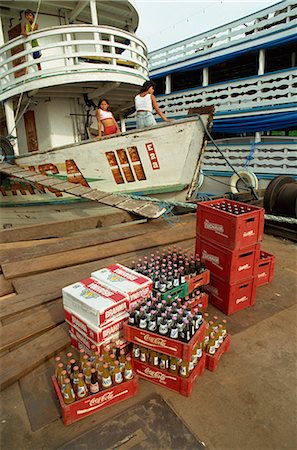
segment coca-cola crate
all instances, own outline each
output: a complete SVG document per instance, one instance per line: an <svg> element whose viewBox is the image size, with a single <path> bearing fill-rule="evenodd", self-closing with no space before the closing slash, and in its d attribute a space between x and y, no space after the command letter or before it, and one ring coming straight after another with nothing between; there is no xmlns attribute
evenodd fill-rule
<svg viewBox="0 0 297 450"><path fill-rule="evenodd" d="M231 285L212 275L210 283L205 288L209 295L209 301L216 307L227 315L230 315L238 311L246 308L255 304L256 298L256 277L237 283Z"/></svg>
<svg viewBox="0 0 297 450"><path fill-rule="evenodd" d="M208 294L204 293L199 294L201 295L193 301L190 302L190 304L191 312L193 313L196 307L200 304L202 305L201 308L201 310L203 310L207 309L208 305Z"/></svg>
<svg viewBox="0 0 297 450"><path fill-rule="evenodd" d="M163 293L161 293L161 299L163 300L167 300L169 296L173 299L179 298L183 298L187 296L189 287L187 282L182 284L174 288L170 289ZM161 291L155 290L153 292L154 294Z"/></svg>
<svg viewBox="0 0 297 450"><path fill-rule="evenodd" d="M274 276L274 272L275 262L276 259L274 255L263 251L262 249L260 253L260 258L257 263L257 285L258 287L269 283L272 282Z"/></svg>
<svg viewBox="0 0 297 450"><path fill-rule="evenodd" d="M228 333L225 339L219 348L214 355L206 354L206 368L211 371L215 371L217 368L220 359L223 354L229 350L230 346L230 336Z"/></svg>
<svg viewBox="0 0 297 450"><path fill-rule="evenodd" d="M188 293L192 293L193 291L199 287L209 283L210 279L210 271L206 269L205 271L187 280L188 286Z"/></svg>
<svg viewBox="0 0 297 450"><path fill-rule="evenodd" d="M192 352L195 345L204 339L206 328L206 323L202 324L190 341L186 343L156 334L124 323L124 337L126 340L142 346L146 347L159 353L163 353L167 355L176 357L186 361L190 361L192 357Z"/></svg>
<svg viewBox="0 0 297 450"><path fill-rule="evenodd" d="M52 380L56 394L59 400L61 406L64 425L69 425L90 415L106 407L120 402L130 397L134 396L138 393L139 377L135 374L133 380L126 381L117 386L114 386L108 389L104 390L68 405L64 403L63 397L60 391L60 389L55 376L52 376Z"/></svg>
<svg viewBox="0 0 297 450"><path fill-rule="evenodd" d="M212 241L232 250L244 248L253 245L262 240L264 227L264 209L257 207L234 201L222 199L198 203L197 212L197 233L202 238ZM236 205L243 208L245 212L239 215L227 212L220 209L216 209L216 205L220 205L225 202L232 204L232 208Z"/></svg>
<svg viewBox="0 0 297 450"><path fill-rule="evenodd" d="M219 245L203 239L199 239L198 235L196 241L196 253L200 256L201 260L211 272L215 276L231 284L250 278L256 275L257 269L257 264L260 254L260 244L256 244L239 250L233 250L227 249Z"/></svg>
<svg viewBox="0 0 297 450"><path fill-rule="evenodd" d="M197 377L202 375L204 371L205 367L206 356L204 352L203 352L202 356L196 366L192 372L189 377L185 378L179 376L150 365L142 363L142 362L136 359L132 359L132 366L134 371L142 378L146 380L154 383L166 388L180 393L180 394L189 397L192 391L194 382Z"/></svg>

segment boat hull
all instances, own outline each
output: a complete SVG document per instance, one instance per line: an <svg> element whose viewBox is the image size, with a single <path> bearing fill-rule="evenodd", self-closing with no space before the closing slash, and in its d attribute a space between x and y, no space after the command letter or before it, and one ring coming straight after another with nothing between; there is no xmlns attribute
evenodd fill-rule
<svg viewBox="0 0 297 450"><path fill-rule="evenodd" d="M175 197L177 192L179 200L186 200L188 189L197 173L197 166L200 162L206 143L204 128L198 118L190 118L166 124L158 125L149 129L131 131L118 136L108 137L99 140L95 139L42 152L18 157L15 162L21 167L52 176L53 180L60 179L109 192L143 195L160 195L170 197ZM77 201L76 197L62 193L52 187L44 188L9 178L2 182L1 189L1 205L7 205L66 202ZM201 117L206 126L210 126L210 116L206 114Z"/></svg>

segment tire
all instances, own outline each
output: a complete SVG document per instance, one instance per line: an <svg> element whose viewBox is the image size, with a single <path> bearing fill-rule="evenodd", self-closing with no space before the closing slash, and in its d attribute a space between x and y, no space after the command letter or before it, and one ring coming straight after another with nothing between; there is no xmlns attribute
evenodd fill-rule
<svg viewBox="0 0 297 450"><path fill-rule="evenodd" d="M242 183L241 178L250 186L257 190L259 185L258 180L256 176L253 172L247 170L243 170L238 172L238 175L234 173L230 180L230 185L231 191L234 195L235 194L239 193L240 191L239 183Z"/></svg>
<svg viewBox="0 0 297 450"><path fill-rule="evenodd" d="M272 213L274 209L274 206L280 190L282 186L283 186L290 183L295 183L295 181L292 177L284 175L281 175L271 180L267 187L265 191L263 205L264 203L264 208L267 214L268 213Z"/></svg>

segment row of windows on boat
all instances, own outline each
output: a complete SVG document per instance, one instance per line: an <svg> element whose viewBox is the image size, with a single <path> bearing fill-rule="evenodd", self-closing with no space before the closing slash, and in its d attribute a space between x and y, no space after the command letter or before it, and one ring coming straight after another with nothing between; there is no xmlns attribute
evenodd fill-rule
<svg viewBox="0 0 297 450"><path fill-rule="evenodd" d="M209 67L209 84L213 84L248 77L257 76L258 72L259 56L258 51L252 51L245 54ZM265 73L276 72L280 70L290 69L297 66L297 46L295 41L293 43L265 50ZM203 68L171 73L171 92L194 88L202 85L203 73ZM155 94L160 95L165 94L165 89L166 77L162 76L154 79L157 84Z"/></svg>

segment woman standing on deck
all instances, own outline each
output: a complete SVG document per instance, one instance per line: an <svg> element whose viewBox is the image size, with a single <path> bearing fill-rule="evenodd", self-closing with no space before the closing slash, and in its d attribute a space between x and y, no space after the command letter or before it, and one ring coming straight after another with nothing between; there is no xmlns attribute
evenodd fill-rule
<svg viewBox="0 0 297 450"><path fill-rule="evenodd" d="M100 99L98 104L98 108L96 112L97 119L98 123L98 138L102 138L102 126L103 124L104 136L114 134L119 134L120 132L116 121L111 111L110 110L110 105L107 99Z"/></svg>
<svg viewBox="0 0 297 450"><path fill-rule="evenodd" d="M146 81L140 90L140 92L135 98L136 120L136 127L140 129L156 125L156 121L153 115L153 108L165 122L171 122L162 112L159 107L156 100L154 95L153 95L156 84L152 81Z"/></svg>

